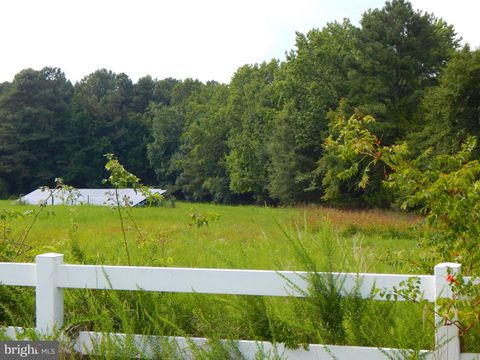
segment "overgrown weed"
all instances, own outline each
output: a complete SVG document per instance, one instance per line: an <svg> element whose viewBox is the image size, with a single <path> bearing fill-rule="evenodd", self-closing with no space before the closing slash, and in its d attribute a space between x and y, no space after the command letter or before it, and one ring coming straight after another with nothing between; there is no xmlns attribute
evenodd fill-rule
<svg viewBox="0 0 480 360"><path fill-rule="evenodd" d="M375 301L370 298L362 299L357 287L348 293L343 290L344 278L331 272L366 268L361 235L357 232L355 241L347 243L341 234L324 218L312 230L309 220L292 230L280 225L284 238L276 240L288 243L292 262L299 268L310 272L308 278L310 285L303 298L274 298L268 297L159 293L98 290L65 290L65 332L73 338L80 331L91 331L126 334L125 341L120 341L114 336L97 345L93 352L101 351L103 358L146 357L146 349L137 350L134 334L162 336L203 337L210 339L207 347L193 342L181 350L174 340L166 340L158 346L150 344L148 350L158 358L182 358L187 353L199 359L242 359L233 339L247 339L285 344L289 348L307 347L310 343L407 348L416 350L433 348L433 328L424 318L423 310L414 304ZM142 238L127 240L135 245L130 253L132 263L157 266L170 266L173 233L181 230L162 227L143 232ZM34 293L21 288L19 295L12 293L4 298L17 299L11 303L2 300L2 324L33 327ZM69 212L70 224L64 243L68 245L66 256L76 263L105 263L106 259L91 254L78 235L82 226L76 208ZM246 267L242 262L251 253L244 250L241 257L224 258L221 262L228 262L231 267ZM259 348L257 358L281 358L281 354L264 353ZM206 231L207 226L192 226L189 231ZM0 291L16 291L15 288L1 287ZM211 250L211 256L220 256L207 246L203 244L206 250ZM346 245L355 247L355 256L351 256L350 249ZM284 270L284 263L279 262L277 268ZM330 273L326 276L318 276L319 271Z"/></svg>

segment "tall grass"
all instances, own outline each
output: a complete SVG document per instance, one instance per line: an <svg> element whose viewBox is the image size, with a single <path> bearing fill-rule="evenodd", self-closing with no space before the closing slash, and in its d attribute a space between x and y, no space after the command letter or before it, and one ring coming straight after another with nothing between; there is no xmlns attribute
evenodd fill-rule
<svg viewBox="0 0 480 360"><path fill-rule="evenodd" d="M219 339L248 339L284 343L293 349L312 343L407 348L416 350L433 348L433 318L420 304L381 302L361 298L356 290L344 295L341 288L342 279L331 277L325 280L314 275L309 278L311 286L304 298L288 298L86 290L65 289L65 332L73 336L83 330L130 334L124 346L112 338L98 346L106 358L142 356L134 347L133 334L168 336L203 337L211 339L208 349L190 344L188 351L197 359L219 359L242 358L233 343L223 343ZM367 222L355 220L358 214L345 214L341 227L336 226L339 215L332 210L296 208L278 209L251 207L235 207L181 203L175 208L134 209L135 220L141 234L128 221L124 228L128 234L131 262L135 265L243 268L316 271L407 272L413 268L402 259L395 263L381 260L387 250L415 254L415 239L412 235L412 227L419 219L399 217L401 225L393 232L396 214L367 214L390 224L374 232ZM30 262L35 255L46 250L64 253L68 263L126 264L125 254L119 250L123 240L113 212L109 208L91 207L52 207L42 213L31 230L30 241L36 248L23 259ZM33 292L11 288L0 288L2 299L0 321L7 325L33 326ZM155 350L160 358L182 358L181 350L171 340ZM15 219L11 226L17 231L28 224L28 219ZM200 214L208 220L200 225L192 222L192 214ZM280 358L282 354L263 354L259 353L259 358Z"/></svg>
<svg viewBox="0 0 480 360"><path fill-rule="evenodd" d="M364 270L371 272L412 272L412 266L406 259L413 260L419 257L414 230L412 229L419 219L394 213L366 212L346 212L315 207L301 208L276 208L245 206L234 207L205 204L180 203L174 208L132 208L134 218L143 236L139 236L133 224L127 221L126 228L133 265L195 267L303 270L282 230L287 229L305 228L304 233L319 233L326 227L332 229L338 245L347 250L344 255L347 259L345 271L357 271L358 259L362 259ZM123 244L122 234L115 211L107 207L83 206L72 207L56 206L46 208L38 218L29 235L29 242L35 247L22 258L33 262L34 256L42 252L54 251L66 254L65 262L80 262L127 265L126 254L119 249ZM217 215L218 219L200 227L191 223L191 214ZM12 222L13 231L21 232L29 223L32 218L18 218ZM0 206L24 210L35 210L35 207L13 205L5 201L0 201ZM383 258L390 253L400 260L392 265ZM314 255L316 262L322 262L323 254ZM309 238L306 242L315 242L319 239ZM372 228L371 221L380 226Z"/></svg>

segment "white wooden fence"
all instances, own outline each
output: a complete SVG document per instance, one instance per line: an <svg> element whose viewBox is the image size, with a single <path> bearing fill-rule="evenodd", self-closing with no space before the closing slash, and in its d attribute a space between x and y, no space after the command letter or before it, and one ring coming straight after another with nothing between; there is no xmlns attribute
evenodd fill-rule
<svg viewBox="0 0 480 360"><path fill-rule="evenodd" d="M36 256L36 263L0 263L0 282L3 285L36 287L36 332L47 335L62 327L64 315L63 289L69 288L169 292L175 292L269 296L291 296L302 297L308 286L306 278L308 274L303 272L212 269L74 265L64 264L62 254L49 253ZM423 298L433 303L439 298L452 296L447 279L448 270L455 275L461 271L461 265L453 263L443 263L435 266L434 275L409 275L338 273L334 274L342 277L344 291L348 292L360 285L359 292L364 298L369 298L373 287L384 289L398 288L400 283L414 277L418 279ZM238 348L246 358L254 358L257 351L262 350L267 354L275 353L288 359L336 359L381 360L400 357L406 350L398 349L321 345L310 345L308 350L301 349L293 350L287 349L282 345L244 340L237 340ZM441 325L441 319L436 318L437 325L435 336L437 346L435 351L422 351L424 359L451 360L480 360L480 354L461 354L458 329L454 326ZM75 349L83 354L90 354L105 335L114 336L120 341L127 336L123 334L106 334L90 332L80 332L75 342ZM134 343L148 353L154 337L150 336L134 335ZM188 348L188 341L201 346L206 344L207 340L202 338L189 339L172 337L181 348ZM16 329L11 327L5 330L11 337L15 337ZM374 300L385 300L385 298L375 294Z"/></svg>

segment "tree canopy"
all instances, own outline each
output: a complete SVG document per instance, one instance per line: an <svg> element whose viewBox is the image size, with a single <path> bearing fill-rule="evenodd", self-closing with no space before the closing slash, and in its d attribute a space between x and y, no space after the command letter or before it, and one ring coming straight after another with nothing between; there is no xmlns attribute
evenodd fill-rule
<svg viewBox="0 0 480 360"><path fill-rule="evenodd" d="M359 25L355 26L347 19L296 35L295 47L287 53L285 59L241 66L228 84L204 83L194 79L155 79L147 75L134 82L125 74L99 69L72 86L60 69L23 70L10 82L0 84L0 196L25 193L41 185L50 185L57 176L78 187L99 187L104 176L104 154L114 153L128 170L138 175L146 184L168 188L175 196L191 200L230 203L297 203L325 201L326 191L331 202L355 205L381 206L390 204L393 195L380 186L388 168L379 165L369 168L370 187L361 191L356 185L361 179L353 177L333 188L331 175L344 169L336 157L325 151L323 144L328 137L338 135L337 120L355 112L374 115L377 120L370 129L383 146L407 141L414 156L432 146L437 153L455 153L468 135L478 136L480 131L479 103L480 55L467 46L459 50L454 28L432 14L414 10L407 0L391 0L380 9L370 9L362 15Z"/></svg>

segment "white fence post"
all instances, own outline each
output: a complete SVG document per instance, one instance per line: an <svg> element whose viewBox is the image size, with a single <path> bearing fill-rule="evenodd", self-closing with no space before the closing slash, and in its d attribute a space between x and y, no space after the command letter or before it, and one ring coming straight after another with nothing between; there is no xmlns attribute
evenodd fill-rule
<svg viewBox="0 0 480 360"><path fill-rule="evenodd" d="M48 253L36 256L36 329L39 333L46 334L51 334L63 325L64 305L63 289L57 288L57 266L63 263L63 254Z"/></svg>
<svg viewBox="0 0 480 360"><path fill-rule="evenodd" d="M436 334L435 333L436 350L436 360L460 360L460 344L459 329L454 325L445 325L443 319L439 315L435 314ZM435 280L435 288L436 300L443 298L453 299L453 295L450 283L447 278L448 274L451 274L455 279L461 270L461 264L453 263L442 263L435 266L434 270ZM455 318L450 320L456 321L457 318L455 314ZM438 309L438 305L434 306Z"/></svg>

